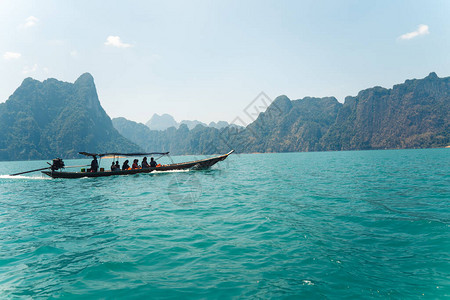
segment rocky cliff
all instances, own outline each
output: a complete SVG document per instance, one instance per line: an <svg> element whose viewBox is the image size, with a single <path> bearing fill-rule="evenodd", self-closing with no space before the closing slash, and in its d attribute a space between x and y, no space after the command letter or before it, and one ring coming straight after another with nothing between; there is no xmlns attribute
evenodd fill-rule
<svg viewBox="0 0 450 300"><path fill-rule="evenodd" d="M73 83L62 82L55 79L49 79L42 82L29 78L25 79L21 85L9 98L5 103L0 104L0 160L49 159L55 157L71 158L76 157L79 151L101 152L106 151L136 151L139 147L119 134L112 124L111 120L100 105L93 77L88 73L84 73Z"/></svg>

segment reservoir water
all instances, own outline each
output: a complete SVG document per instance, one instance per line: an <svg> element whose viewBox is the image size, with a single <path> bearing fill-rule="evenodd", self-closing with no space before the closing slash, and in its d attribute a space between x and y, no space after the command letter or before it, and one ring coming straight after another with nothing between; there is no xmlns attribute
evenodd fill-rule
<svg viewBox="0 0 450 300"><path fill-rule="evenodd" d="M45 161L19 162L0 162L0 298L173 298L279 298L330 299L378 298L441 299L450 297L450 149L427 149L423 150L400 150L231 155L227 160L206 171L173 172L97 178L69 179L50 179L34 173L12 178L8 174L46 166ZM68 160L65 165L82 165L88 160ZM176 162L191 160L195 157L173 157ZM111 164L108 159L103 165L107 167Z"/></svg>

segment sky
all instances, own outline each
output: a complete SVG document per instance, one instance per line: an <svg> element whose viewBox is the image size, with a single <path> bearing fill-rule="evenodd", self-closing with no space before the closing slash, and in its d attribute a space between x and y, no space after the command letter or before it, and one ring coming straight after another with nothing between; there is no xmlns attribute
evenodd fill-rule
<svg viewBox="0 0 450 300"><path fill-rule="evenodd" d="M207 123L220 120L231 122L242 115L248 105L263 91L271 100L280 95L286 95L293 100L308 96L317 97L333 96L343 103L346 96L355 96L360 90L376 86L389 88L408 79L425 77L431 72L436 72L440 78L450 76L450 1L384 1L195 1L98 1L0 0L0 102L5 102L26 77L42 80L49 78L73 82L86 71L93 75L101 104L110 117L122 117L144 123L155 113L170 113L177 121L196 119Z"/></svg>

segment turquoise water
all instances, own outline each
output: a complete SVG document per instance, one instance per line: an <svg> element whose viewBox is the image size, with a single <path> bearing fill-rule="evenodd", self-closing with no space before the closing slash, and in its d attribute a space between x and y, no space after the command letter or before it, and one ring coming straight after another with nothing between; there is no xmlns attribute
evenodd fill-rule
<svg viewBox="0 0 450 300"><path fill-rule="evenodd" d="M301 298L309 299L360 298L404 298L440 299L450 297L450 149L233 155L208 171L173 172L101 178L67 179L47 179L36 173L11 179L7 174L45 166L45 162L0 162L0 177L0 298L37 298L41 297L90 298ZM87 160L72 160L65 164L83 165ZM175 157L176 161L189 160L193 157Z"/></svg>

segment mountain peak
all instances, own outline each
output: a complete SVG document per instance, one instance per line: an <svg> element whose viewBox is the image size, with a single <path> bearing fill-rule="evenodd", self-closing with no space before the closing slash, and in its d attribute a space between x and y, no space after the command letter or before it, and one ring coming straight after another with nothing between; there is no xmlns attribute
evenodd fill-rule
<svg viewBox="0 0 450 300"><path fill-rule="evenodd" d="M21 85L22 86L26 86L37 83L40 81L34 79L30 77L28 77L24 79Z"/></svg>
<svg viewBox="0 0 450 300"><path fill-rule="evenodd" d="M78 151L82 150L95 152L118 151L118 152L135 151L140 148L124 138L115 130L109 117L100 105L92 76L84 73L74 84L50 78L42 82L26 77L21 86L8 98L8 104L1 107L0 112L0 160L45 159L58 156L70 158L77 157ZM24 138L17 139L16 135Z"/></svg>
<svg viewBox="0 0 450 300"><path fill-rule="evenodd" d="M274 101L271 104L268 109L276 109L280 110L284 112L288 112L292 107L292 103L290 99L285 95L281 95L281 96L276 97Z"/></svg>
<svg viewBox="0 0 450 300"><path fill-rule="evenodd" d="M426 78L427 79L437 79L439 78L435 72L431 72Z"/></svg>
<svg viewBox="0 0 450 300"><path fill-rule="evenodd" d="M150 120L144 125L147 125L150 129L155 130L164 130L170 127L176 127L179 125L171 115L167 114L158 115L157 113L154 113Z"/></svg>
<svg viewBox="0 0 450 300"><path fill-rule="evenodd" d="M75 82L74 84L77 85L94 85L94 80L93 76L89 73L85 72L87 73L82 74Z"/></svg>

